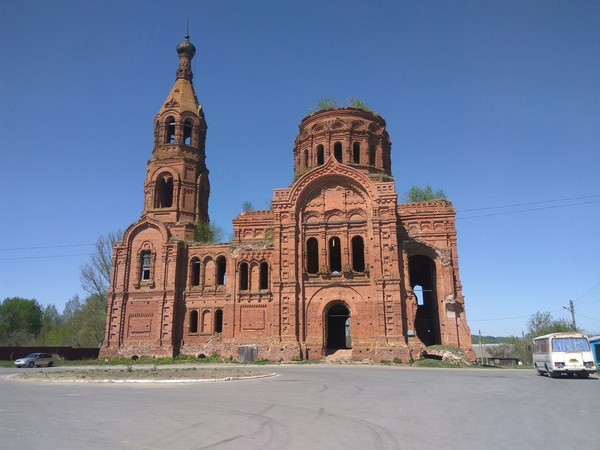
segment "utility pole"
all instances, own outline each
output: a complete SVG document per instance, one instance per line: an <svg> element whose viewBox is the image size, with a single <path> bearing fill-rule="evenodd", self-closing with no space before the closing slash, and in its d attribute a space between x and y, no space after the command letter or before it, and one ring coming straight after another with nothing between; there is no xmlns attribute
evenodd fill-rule
<svg viewBox="0 0 600 450"><path fill-rule="evenodd" d="M571 312L572 320L571 326L574 332L575 330L576 332L576 325L574 308L574 304L572 300L570 300L569 303L569 307L563 305L563 308L570 311Z"/></svg>

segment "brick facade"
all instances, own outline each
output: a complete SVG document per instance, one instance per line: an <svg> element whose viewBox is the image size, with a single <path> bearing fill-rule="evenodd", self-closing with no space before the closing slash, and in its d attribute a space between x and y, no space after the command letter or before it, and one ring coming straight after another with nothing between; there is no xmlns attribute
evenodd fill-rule
<svg viewBox="0 0 600 450"><path fill-rule="evenodd" d="M177 47L180 60L176 81L155 121L155 139L144 188L144 207L140 220L127 228L122 241L114 247L106 332L100 356L211 354L236 357L239 345L258 344L260 358L288 360L292 358L318 359L335 349L351 347L353 358L383 360L416 358L425 345L440 344L459 346L472 355L470 336L459 277L454 209L449 201L399 204L391 171L391 144L383 117L357 108L339 108L311 113L301 121L294 147L294 182L290 187L274 190L271 210L241 212L233 221L234 231L232 243L203 244L193 240L197 221L208 221L209 173L205 163L206 121L193 88L190 64L196 50L187 38Z"/></svg>

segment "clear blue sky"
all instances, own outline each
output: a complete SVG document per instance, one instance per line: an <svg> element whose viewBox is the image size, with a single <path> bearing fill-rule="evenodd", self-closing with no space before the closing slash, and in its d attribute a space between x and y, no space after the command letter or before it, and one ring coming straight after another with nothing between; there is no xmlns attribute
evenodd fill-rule
<svg viewBox="0 0 600 450"><path fill-rule="evenodd" d="M175 47L185 33L186 19L197 51L193 64L195 88L208 120L207 157L211 183L210 215L230 236L231 222L245 201L264 209L275 188L288 186L293 178L292 149L299 122L321 97L332 96L343 102L350 97L361 98L386 119L392 142L392 169L399 194L416 185L443 189L456 207L460 266L468 319L473 334L520 335L530 315L539 310L570 319L561 306L574 299L578 325L600 335L600 180L600 3L596 1L216 1L56 1L0 2L0 162L0 298L19 296L62 307L76 292L83 296L78 268L87 261L98 236L129 226L141 216L146 161L151 157L153 120L173 83L178 62Z"/></svg>

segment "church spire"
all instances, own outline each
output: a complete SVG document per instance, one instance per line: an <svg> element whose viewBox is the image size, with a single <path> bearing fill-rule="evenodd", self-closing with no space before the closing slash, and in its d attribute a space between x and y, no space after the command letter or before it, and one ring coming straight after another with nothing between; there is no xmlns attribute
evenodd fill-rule
<svg viewBox="0 0 600 450"><path fill-rule="evenodd" d="M193 225L198 221L208 221L208 200L210 188L205 160L205 143L207 126L202 108L199 103L193 86L191 65L196 49L186 33L185 39L176 46L179 59L175 82L155 119L154 134L154 148L149 162L145 186L145 198L143 215L147 215L167 224L173 236L185 240L193 240Z"/></svg>
<svg viewBox="0 0 600 450"><path fill-rule="evenodd" d="M179 55L180 60L179 65L177 72L177 79L182 78L191 81L193 77L193 74L191 68L191 61L194 56L196 52L195 46L190 42L188 33L184 39L184 40L177 45L177 51Z"/></svg>

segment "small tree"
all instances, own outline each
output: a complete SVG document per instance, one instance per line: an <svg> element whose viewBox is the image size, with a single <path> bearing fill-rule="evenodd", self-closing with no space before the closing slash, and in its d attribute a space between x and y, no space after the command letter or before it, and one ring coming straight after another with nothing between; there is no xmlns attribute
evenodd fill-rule
<svg viewBox="0 0 600 450"><path fill-rule="evenodd" d="M527 324L527 337L534 337L547 334L561 332L567 332L572 331L570 324L566 319L554 319L550 312L542 312L538 311L532 315Z"/></svg>
<svg viewBox="0 0 600 450"><path fill-rule="evenodd" d="M100 236L97 241L95 253L91 256L90 261L82 266L80 270L80 279L83 289L91 295L98 295L105 299L109 288L112 268L112 251L114 244L121 240L124 232L120 231L115 232L111 232L104 236Z"/></svg>
<svg viewBox="0 0 600 450"><path fill-rule="evenodd" d="M424 202L441 199L446 200L447 198L446 194L440 189L434 192L430 184L423 188L416 186L411 187L409 191L404 194L404 198L406 202Z"/></svg>
<svg viewBox="0 0 600 450"><path fill-rule="evenodd" d="M15 297L13 298L6 298L0 305L0 345L19 346L23 346L30 345L35 342L36 337L40 332L42 325L42 309L39 304L35 299L27 299Z"/></svg>
<svg viewBox="0 0 600 450"><path fill-rule="evenodd" d="M247 212L254 211L254 208L251 202L249 201L245 201L242 206L242 208L243 212Z"/></svg>
<svg viewBox="0 0 600 450"><path fill-rule="evenodd" d="M224 233L223 229L219 226L211 222L198 220L195 225L194 234L194 241L202 243L210 243L217 242L221 241Z"/></svg>

